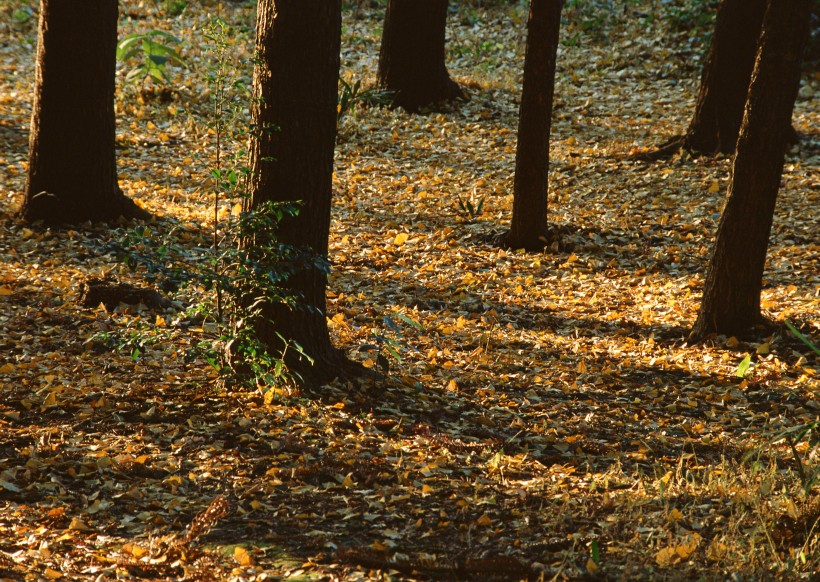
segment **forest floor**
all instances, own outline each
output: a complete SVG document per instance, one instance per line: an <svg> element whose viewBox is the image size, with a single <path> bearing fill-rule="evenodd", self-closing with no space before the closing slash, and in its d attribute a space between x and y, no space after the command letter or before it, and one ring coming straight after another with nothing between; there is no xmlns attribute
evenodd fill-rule
<svg viewBox="0 0 820 582"><path fill-rule="evenodd" d="M77 298L86 278L108 274L144 287L146 271L131 271L101 249L131 226L106 224L54 231L16 219L24 187L37 24L22 1L0 23L0 579L283 579L572 579L716 580L809 579L820 570L820 469L818 436L782 433L820 417L818 356L783 325L786 320L817 344L820 339L820 74L806 73L793 121L803 139L788 153L766 269L763 308L781 327L759 338L713 337L694 346L685 339L695 317L706 264L728 183L731 159L679 157L649 164L626 157L684 130L691 116L709 24L698 16L704 3L614 2L568 3L559 56L550 171L550 220L559 236L544 253L510 252L493 244L509 220L526 13L524 5L459 2L448 22L448 62L452 75L469 89L471 100L421 115L359 106L340 120L334 186L329 313L334 343L369 367L380 359L361 347L389 338L408 347L383 378L326 385L318 396L287 387L228 387L203 359L185 355L213 330L186 317L190 293L166 310L129 306L83 308ZM206 236L213 201L208 174L214 164L215 140L207 125L208 12L230 23L232 75L249 80L253 14L250 3L192 2L176 17L171 2L124 3L120 35L157 28L176 34L191 69L170 68L170 86L124 86L118 93L118 161L122 189L158 217L143 236L195 246ZM373 83L383 11L362 3L344 8L343 79ZM227 199L219 217L232 213Z"/></svg>

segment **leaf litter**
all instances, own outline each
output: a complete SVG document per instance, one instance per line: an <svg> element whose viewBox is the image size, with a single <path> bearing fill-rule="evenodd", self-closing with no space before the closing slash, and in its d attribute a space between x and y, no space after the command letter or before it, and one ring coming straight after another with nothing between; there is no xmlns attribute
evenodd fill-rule
<svg viewBox="0 0 820 582"><path fill-rule="evenodd" d="M111 235L105 225L54 232L14 220L24 186L36 26L22 19L3 26L0 108L2 195L0 304L0 576L11 579L104 579L125 576L150 579L578 579L596 576L639 579L779 575L789 571L807 580L818 567L818 490L801 484L795 455L814 472L819 464L817 442L777 440L783 430L819 419L817 355L786 328L758 341L716 337L698 346L686 343L728 180L730 160L686 157L646 165L626 156L681 131L691 115L705 39L645 16L659 10L654 3L627 3L606 20L602 7L568 6L559 55L550 170L550 220L556 234L546 253L530 254L500 249L494 243L509 219L526 8L474 2L457 6L447 27L450 72L472 94L469 102L421 115L361 106L341 119L336 156L328 315L335 343L383 375L360 383L331 383L317 395L279 387L263 393L224 386L205 362L185 355L209 330L175 325L179 307L80 308L76 301L87 278L112 275L140 286L146 282L91 245ZM147 87L123 89L118 96L118 159L122 189L162 219L150 226L161 234L174 220L206 223L210 211L207 178L214 140L197 116L208 104L207 84L190 71L171 70L174 94L160 98ZM793 121L804 139L788 153L762 296L764 311L816 343L820 333L817 73L807 72ZM235 57L251 57L253 11L245 4L203 2L172 19L159 4L137 3L122 11L121 36L156 27L184 39L181 52L195 70L204 68L203 33L211 10L233 25ZM363 2L345 8L342 77L374 83L382 13ZM135 358L99 340L100 333L138 329L153 337ZM373 337L391 337L399 359L375 360Z"/></svg>

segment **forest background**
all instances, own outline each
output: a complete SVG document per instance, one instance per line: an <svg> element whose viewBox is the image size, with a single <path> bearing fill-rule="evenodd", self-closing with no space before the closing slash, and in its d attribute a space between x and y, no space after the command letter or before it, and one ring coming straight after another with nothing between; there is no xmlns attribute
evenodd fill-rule
<svg viewBox="0 0 820 582"><path fill-rule="evenodd" d="M0 573L7 577L81 578L127 574L148 578L492 578L697 578L811 576L818 568L817 432L803 432L819 417L817 355L786 328L754 340L718 336L693 346L685 340L696 313L705 268L728 182L731 159L681 156L649 163L628 155L681 132L691 115L715 5L709 2L566 2L558 57L550 171L550 222L559 234L544 253L513 252L494 244L509 218L527 9L523 3L465 2L452 5L448 23L448 68L471 99L420 115L359 104L340 117L334 185L329 312L334 342L377 373L373 379L324 386L319 394L288 386L232 387L193 349L214 330L187 310L209 296L204 289L182 296L166 310L129 306L83 308L76 300L87 277L108 274L145 286L149 273L119 263L107 244L134 235L128 224L53 230L15 220L24 187L36 32L36 7L14 1L1 7L0 140L1 144L0 313ZM160 218L138 233L143 249L173 243L194 250L208 237L215 144L210 83L216 47L206 36L215 15L227 23L231 79L249 82L253 50L253 4L156 1L122 5L119 36L161 29L175 36L188 68L168 66L169 81L122 83L135 64L122 62L117 97L118 165L122 190ZM787 321L807 339L820 337L817 62L808 59L793 122L802 139L788 153L768 259L762 305L771 320ZM361 2L344 6L342 88L374 82L384 6ZM227 199L219 210L226 219L234 209Z"/></svg>

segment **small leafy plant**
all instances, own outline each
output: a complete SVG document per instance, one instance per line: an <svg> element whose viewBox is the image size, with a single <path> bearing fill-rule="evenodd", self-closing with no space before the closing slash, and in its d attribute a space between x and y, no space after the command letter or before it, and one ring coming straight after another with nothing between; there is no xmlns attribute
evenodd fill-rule
<svg viewBox="0 0 820 582"><path fill-rule="evenodd" d="M170 334L156 330L152 326L137 317L129 322L124 330L102 330L91 336L85 343L89 347L93 348L105 347L118 352L128 352L133 362L137 362L147 349L170 339Z"/></svg>
<svg viewBox="0 0 820 582"><path fill-rule="evenodd" d="M820 467L810 465L807 460L811 457L810 452L820 447L820 419L812 422L797 425L783 431L774 438L774 442L785 440L789 446L796 464L799 477L806 493L810 491L820 477ZM797 447L804 442L807 453L804 460Z"/></svg>
<svg viewBox="0 0 820 582"><path fill-rule="evenodd" d="M187 0L163 0L161 3L162 8L169 16L176 17L182 15L188 6Z"/></svg>
<svg viewBox="0 0 820 582"><path fill-rule="evenodd" d="M390 103L391 97L391 92L378 89L379 88L362 88L360 79L351 83L340 77L337 107L337 119L341 120L345 116L355 110L356 107L362 104L373 106L386 105Z"/></svg>
<svg viewBox="0 0 820 582"><path fill-rule="evenodd" d="M486 197L482 197L476 201L475 194L471 195L469 199L463 199L458 193L456 193L459 213L466 218L473 219L479 216L483 213L483 208Z"/></svg>
<svg viewBox="0 0 820 582"><path fill-rule="evenodd" d="M385 379L389 374L390 364L389 356L397 365L402 365L403 361L401 353L411 349L403 340L403 333L398 324L389 316L385 315L382 319L384 330L373 330L371 334L372 344L365 344L359 347L359 352L369 352L375 356L375 364ZM395 316L401 321L418 330L423 329L419 322L403 314L399 313Z"/></svg>
<svg viewBox="0 0 820 582"><path fill-rule="evenodd" d="M307 268L328 271L327 262L310 250L283 244L277 238L279 223L299 213L299 204L270 202L249 207L250 170L245 145L251 132L246 117L248 92L243 82L235 77L236 65L232 60L228 38L231 29L222 20L214 19L205 34L210 62L205 68L206 80L210 88L211 106L202 121L214 136L212 165L208 171L206 192L213 198L213 215L207 226L166 220L171 227L162 231L143 226L115 233L117 238L106 247L123 262L166 291L174 294L179 303L189 305L187 312L173 323L176 333L185 333L190 326L196 328L203 339L192 344L187 356L201 358L224 377L264 388L294 383L299 377L288 369L285 359L294 354L311 361L299 345L280 336L273 348L258 335L258 326L271 327L268 305L284 304L293 309L304 309L301 300L288 291L286 283L291 274ZM152 33L132 37L122 48L123 58L145 52L168 59L149 59L153 68L179 58L176 52L156 47ZM158 38L170 39L162 32ZM149 69L159 75L161 70Z"/></svg>
<svg viewBox="0 0 820 582"><path fill-rule="evenodd" d="M181 43L180 39L165 31L159 30L151 30L143 33L137 33L127 36L118 43L116 55L118 60L123 63L134 60L138 63L127 72L125 79L125 83L135 83L149 78L161 84L167 84L169 80L166 74L167 64L172 63L184 68L188 67L187 61L170 45Z"/></svg>

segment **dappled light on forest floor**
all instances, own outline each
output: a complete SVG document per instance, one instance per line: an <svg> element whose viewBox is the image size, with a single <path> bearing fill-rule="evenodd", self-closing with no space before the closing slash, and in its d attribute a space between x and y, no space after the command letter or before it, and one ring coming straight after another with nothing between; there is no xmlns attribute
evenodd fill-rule
<svg viewBox="0 0 820 582"><path fill-rule="evenodd" d="M306 391L290 386L247 388L226 384L195 349L216 327L184 311L207 297L206 289L188 289L171 308L79 306L81 283L108 274L145 288L154 282L102 252L116 224L54 230L14 219L24 189L36 25L22 14L0 28L0 139L0 578L30 579L280 579L641 579L808 578L820 568L820 490L809 478L820 470L817 434L781 433L820 417L818 356L782 323L786 321L816 344L820 338L819 77L808 71L793 121L803 139L788 154L764 279L763 310L779 326L749 338L714 336L695 346L687 342L729 179L730 159L682 156L648 164L628 157L682 131L691 115L708 23L676 28L687 15L648 2L568 3L558 58L551 154L549 212L553 235L544 253L516 252L496 244L509 224L526 11L522 4L463 2L452 8L448 28L448 68L472 99L420 115L360 105L341 118L336 153L328 315L334 344L375 372L372 377ZM208 245L214 141L206 122L209 104L204 31L211 11L233 25L233 56L247 59L236 75L249 83L253 12L247 3L189 3L179 17L169 14L171 2L123 5L119 35L158 28L178 35L189 70L169 67L170 83L118 86L118 166L122 190L158 217L147 231L155 247L169 242L191 249ZM363 2L344 9L341 76L373 84L383 11ZM226 221L234 209L227 199L218 212Z"/></svg>

